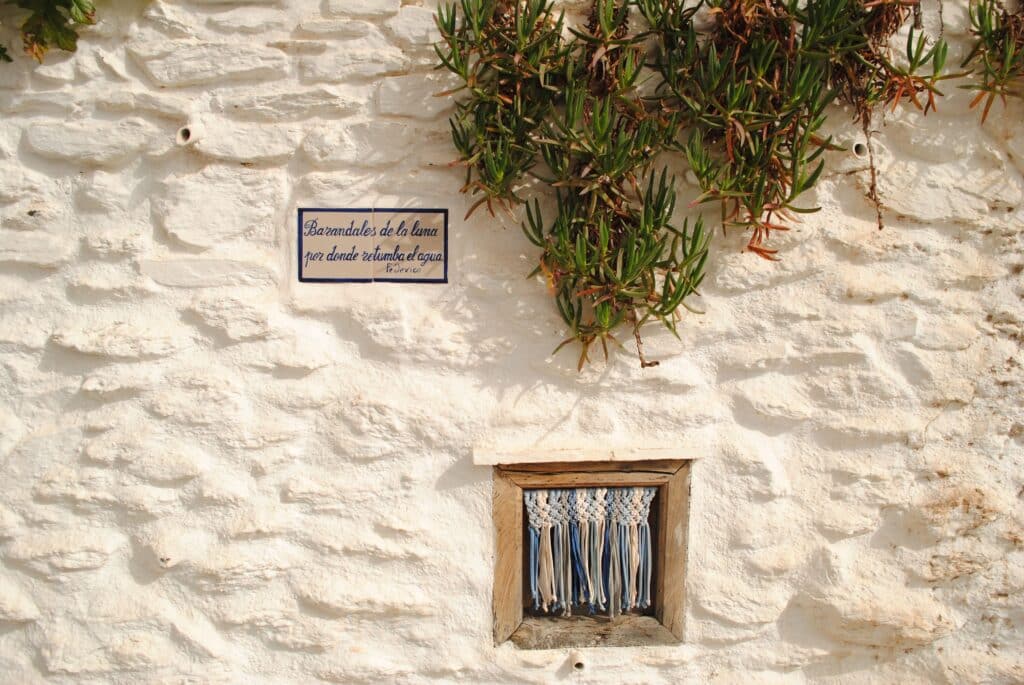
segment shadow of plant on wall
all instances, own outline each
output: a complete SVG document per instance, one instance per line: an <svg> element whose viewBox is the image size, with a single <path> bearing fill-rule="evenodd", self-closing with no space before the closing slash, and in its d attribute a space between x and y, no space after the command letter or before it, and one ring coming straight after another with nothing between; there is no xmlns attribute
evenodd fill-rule
<svg viewBox="0 0 1024 685"><path fill-rule="evenodd" d="M621 326L631 327L642 367L655 366L644 357L640 329L655 320L676 334L679 310L700 287L710 245L702 221L674 226L675 184L657 158L663 152L686 159L703 192L692 205L717 204L722 227L750 231L746 250L774 261L777 252L766 244L774 231L786 231L805 213L817 210L799 205L798 198L815 185L824 168L823 152L837 147L820 134L829 104L847 102L867 135L876 109L907 103L926 113L934 109L943 75L947 45L910 28L904 52L897 58L888 43L910 17L913 2L838 0L785 1L701 0L592 0L587 26L568 28L550 0L461 0L460 5L441 5L436 18L443 40L435 47L442 67L456 74L464 85L443 95L458 95L457 110L451 121L452 141L467 172L463 192L481 195L469 213L485 205L490 212L526 203L525 234L543 252L533 275L543 274L571 337L581 345L579 368L587 363L592 343L618 342L612 333ZM869 194L883 227L869 134L872 179ZM555 216L545 220L538 197L554 197Z"/></svg>

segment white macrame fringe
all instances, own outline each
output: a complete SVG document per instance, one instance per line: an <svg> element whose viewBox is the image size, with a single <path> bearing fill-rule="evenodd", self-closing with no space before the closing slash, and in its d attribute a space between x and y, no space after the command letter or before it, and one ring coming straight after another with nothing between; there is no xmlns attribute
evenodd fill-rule
<svg viewBox="0 0 1024 685"><path fill-rule="evenodd" d="M585 606L591 614L601 611L614 618L622 612L649 608L651 601L652 548L649 514L655 487L528 490L524 492L529 528L529 560L530 590L535 609L569 616L574 606Z"/></svg>

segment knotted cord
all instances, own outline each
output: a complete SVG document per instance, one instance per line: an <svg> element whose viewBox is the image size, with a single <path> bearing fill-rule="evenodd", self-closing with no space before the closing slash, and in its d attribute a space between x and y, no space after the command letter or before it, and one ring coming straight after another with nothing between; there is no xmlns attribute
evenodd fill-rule
<svg viewBox="0 0 1024 685"><path fill-rule="evenodd" d="M604 612L613 617L623 612L648 608L651 603L652 543L649 519L650 507L656 491L653 487L542 489L524 491L524 499L529 523L529 580L534 609L569 616L573 607L586 606L590 614Z"/></svg>

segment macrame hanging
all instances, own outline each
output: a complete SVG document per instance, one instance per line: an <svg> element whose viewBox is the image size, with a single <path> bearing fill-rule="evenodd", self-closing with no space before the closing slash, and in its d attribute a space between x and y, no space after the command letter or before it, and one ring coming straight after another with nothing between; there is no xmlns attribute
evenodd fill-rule
<svg viewBox="0 0 1024 685"><path fill-rule="evenodd" d="M605 612L612 618L626 611L649 608L651 601L652 548L649 512L656 489L652 487L548 489L524 491L529 527L529 570L530 590L535 610L570 616L573 607L586 607L589 613Z"/></svg>

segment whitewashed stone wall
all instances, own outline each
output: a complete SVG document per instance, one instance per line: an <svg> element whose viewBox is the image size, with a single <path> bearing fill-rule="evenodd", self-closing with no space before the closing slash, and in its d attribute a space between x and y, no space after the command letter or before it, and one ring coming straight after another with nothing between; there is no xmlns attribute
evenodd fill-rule
<svg viewBox="0 0 1024 685"><path fill-rule="evenodd" d="M888 227L880 233L865 197L865 163L850 153L834 153L814 198L824 210L778 241L784 261L773 265L741 252L744 236L718 234L699 316L686 315L681 342L652 329L646 351L663 365L642 372L629 352L577 374L573 353L549 354L565 334L542 284L524 279L536 257L511 217L462 219L461 172L450 168L443 83L431 72L432 6L389 0L135 0L100 3L101 24L85 33L79 53L0 67L0 681L6 683L604 682L613 683L1011 683L1024 681L1024 359L1024 245L1024 108L998 106L984 128L953 83L936 116L897 111L876 137ZM668 445L699 459L694 469L687 639L679 648L586 651L576 672L564 651L526 652L491 645L490 471L473 463L473 448L626 447ZM298 285L294 255L297 206L448 206L452 208L451 283L445 286ZM962 55L966 6L945 3L946 35ZM839 112L832 120L842 142L860 140Z"/></svg>

